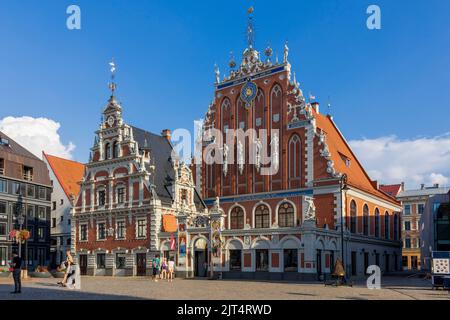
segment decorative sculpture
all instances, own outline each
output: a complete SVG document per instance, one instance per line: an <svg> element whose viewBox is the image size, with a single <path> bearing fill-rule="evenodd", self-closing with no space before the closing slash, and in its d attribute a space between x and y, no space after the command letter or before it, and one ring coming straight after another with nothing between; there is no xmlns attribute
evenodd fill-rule
<svg viewBox="0 0 450 320"><path fill-rule="evenodd" d="M243 146L241 142L242 141L238 141L238 160L237 158L239 172L242 176L243 173L244 167L244 153Z"/></svg>

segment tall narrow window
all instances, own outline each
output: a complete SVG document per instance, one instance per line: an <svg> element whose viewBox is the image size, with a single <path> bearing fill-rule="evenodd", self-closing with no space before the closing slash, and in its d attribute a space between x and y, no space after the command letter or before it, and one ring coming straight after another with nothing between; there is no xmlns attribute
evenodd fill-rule
<svg viewBox="0 0 450 320"><path fill-rule="evenodd" d="M365 235L369 235L369 209L366 203L363 208L363 234Z"/></svg>
<svg viewBox="0 0 450 320"><path fill-rule="evenodd" d="M269 228L270 224L270 215L269 208L265 205L258 205L258 206L255 211L255 228Z"/></svg>
<svg viewBox="0 0 450 320"><path fill-rule="evenodd" d="M350 204L350 229L351 233L356 233L357 231L357 208L356 203L353 199Z"/></svg>
<svg viewBox="0 0 450 320"><path fill-rule="evenodd" d="M388 239L390 238L389 231L389 214L386 210L384 218L384 236L387 240Z"/></svg>
<svg viewBox="0 0 450 320"><path fill-rule="evenodd" d="M104 206L106 202L106 191L104 190L99 190L98 193L98 205L100 206Z"/></svg>
<svg viewBox="0 0 450 320"><path fill-rule="evenodd" d="M117 222L116 231L116 238L119 239L125 239L125 221L119 221Z"/></svg>
<svg viewBox="0 0 450 320"><path fill-rule="evenodd" d="M300 139L298 135L293 135L289 142L289 162L288 166L289 170L289 188L296 188L300 187L301 167L301 143Z"/></svg>
<svg viewBox="0 0 450 320"><path fill-rule="evenodd" d="M114 158L118 158L119 156L119 146L117 141L116 140L113 144L113 156Z"/></svg>
<svg viewBox="0 0 450 320"><path fill-rule="evenodd" d="M97 224L97 238L98 240L102 240L106 239L106 224L103 222Z"/></svg>
<svg viewBox="0 0 450 320"><path fill-rule="evenodd" d="M375 237L380 237L380 214L378 208L376 208L375 211L375 226L374 224L375 230Z"/></svg>
<svg viewBox="0 0 450 320"><path fill-rule="evenodd" d="M398 215L396 212L394 215L394 240L398 240L399 227L398 220Z"/></svg>
<svg viewBox="0 0 450 320"><path fill-rule="evenodd" d="M123 186L119 186L118 188L117 186L117 202L118 204L122 204L124 203L125 195L125 188Z"/></svg>
<svg viewBox="0 0 450 320"><path fill-rule="evenodd" d="M87 224L82 224L81 226L80 224L79 237L80 241L86 241L88 240L87 233Z"/></svg>
<svg viewBox="0 0 450 320"><path fill-rule="evenodd" d="M281 132L282 126L282 117L283 93L280 85L276 84L273 87L270 93L270 121L267 128L270 129L270 134L269 141L271 141L274 137L275 132L277 131ZM270 190L279 190L283 188L282 181L282 174L283 166L279 166L277 173L270 175ZM270 148L270 155L278 154L278 158L281 154L280 149L282 142L281 135L278 135L279 140L277 146L278 150L275 152L273 144ZM278 162L281 163L281 159L278 159Z"/></svg>
<svg viewBox="0 0 450 320"><path fill-rule="evenodd" d="M280 206L278 210L278 221L279 227L294 227L294 208L291 203L287 202L283 202Z"/></svg>
<svg viewBox="0 0 450 320"><path fill-rule="evenodd" d="M230 221L231 229L243 229L244 227L244 212L242 208L237 206L232 209L230 217Z"/></svg>
<svg viewBox="0 0 450 320"><path fill-rule="evenodd" d="M110 159L111 157L111 151L110 144L108 143L106 143L104 149L105 147L105 153L104 151L105 157L105 159Z"/></svg>

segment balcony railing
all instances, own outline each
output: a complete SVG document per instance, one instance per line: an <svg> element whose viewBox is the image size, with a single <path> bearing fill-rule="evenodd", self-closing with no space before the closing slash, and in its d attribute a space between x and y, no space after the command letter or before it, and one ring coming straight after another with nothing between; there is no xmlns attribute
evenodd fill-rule
<svg viewBox="0 0 450 320"><path fill-rule="evenodd" d="M24 173L26 174L23 175L23 179L28 181L32 181L33 179L33 175L31 174Z"/></svg>
<svg viewBox="0 0 450 320"><path fill-rule="evenodd" d="M0 175L4 175L5 169L4 168L0 168Z"/></svg>

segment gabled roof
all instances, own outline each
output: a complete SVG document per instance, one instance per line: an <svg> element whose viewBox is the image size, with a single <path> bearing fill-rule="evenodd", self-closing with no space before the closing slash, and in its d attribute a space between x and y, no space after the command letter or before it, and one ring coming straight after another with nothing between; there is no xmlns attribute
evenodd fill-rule
<svg viewBox="0 0 450 320"><path fill-rule="evenodd" d="M8 144L0 143L0 151L6 152L25 157L34 159L35 160L41 160L36 156L32 153L23 147L15 141L2 132L0 130L0 139L3 141L8 142Z"/></svg>
<svg viewBox="0 0 450 320"><path fill-rule="evenodd" d="M175 181L175 171L172 162L172 157L179 157L174 153L172 153L173 148L170 142L164 137L133 126L131 126L134 138L138 143L140 151L145 148L150 151L150 156L152 160L152 164L146 164L147 168L150 172L150 165L155 164L155 173L150 178L150 182L154 184L156 193L160 200L164 203L171 204L173 200L172 189L173 182ZM196 206L201 207L206 207L194 188L195 192L194 199Z"/></svg>
<svg viewBox="0 0 450 320"><path fill-rule="evenodd" d="M76 198L80 190L80 185L78 184L82 179L84 175L85 171L85 165L81 163L74 161L50 155L43 152L43 156L44 156L53 172L54 173L68 198L71 199L71 195Z"/></svg>
<svg viewBox="0 0 450 320"><path fill-rule="evenodd" d="M393 197L397 197L397 196L402 189L402 184L394 184L390 185L381 185L379 186L380 190L389 195Z"/></svg>
<svg viewBox="0 0 450 320"><path fill-rule="evenodd" d="M326 134L326 142L330 151L335 170L340 173L347 175L347 181L349 185L387 201L396 205L400 205L400 203L375 187L376 183L372 181L355 155L339 130L333 121L330 116L326 116L318 113L313 109L314 116L316 120L316 124L319 130L323 130ZM348 167L345 158L346 156L350 161Z"/></svg>

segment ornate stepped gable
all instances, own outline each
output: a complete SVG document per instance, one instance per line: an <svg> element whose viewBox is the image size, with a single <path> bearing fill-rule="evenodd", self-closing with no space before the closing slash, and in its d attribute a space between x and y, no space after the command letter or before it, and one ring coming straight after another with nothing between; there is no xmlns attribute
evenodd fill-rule
<svg viewBox="0 0 450 320"><path fill-rule="evenodd" d="M124 123L122 116L122 108L113 94L103 112L103 121L97 131L86 172L82 182L82 190L89 188L91 184L111 178L120 179L128 178L143 183L143 190L139 197L139 204L148 204L150 200L159 200L164 205L173 206L181 206L181 202L175 198L180 184L189 187L192 181L191 170L176 157L174 159L172 145L167 138ZM202 207L201 201L197 193L192 190L192 205ZM80 193L77 202L77 212L82 206L83 200ZM136 200L134 196L131 202L129 197L124 202L130 206L136 204ZM108 207L112 207L107 199Z"/></svg>
<svg viewBox="0 0 450 320"><path fill-rule="evenodd" d="M203 130L204 141L208 144L213 142L207 129L219 128L225 130L219 126L218 110L225 97L238 95L245 83L257 79L266 78L263 83L268 85L271 74L281 74L276 81L287 82L287 89L284 96L286 100L282 108L287 120L284 130L295 132L295 129L304 128L311 137L303 137L307 141L313 139L314 148L318 150L322 160L314 159L314 163L321 162L325 164L316 166L325 169L320 172L316 170L307 177L307 185L312 186L313 180L334 179L340 179L345 173L349 184L382 199L398 205L398 202L384 194L370 178L352 151L330 115L319 114L319 104L313 101L306 101L295 75L291 78L291 66L288 60L289 49L286 43L284 50L283 62L279 63L277 58L275 62L270 62L273 50L269 47L265 48L266 61L261 60L259 52L250 46L244 50L242 61L239 67L234 71L236 64L232 56L229 65L231 70L229 75L220 80L220 72L216 65L216 93L214 99L208 107L207 112L204 117ZM229 169L221 170L228 173ZM259 93L264 88L258 88ZM198 178L204 180L199 174ZM282 76L285 71L286 77Z"/></svg>

